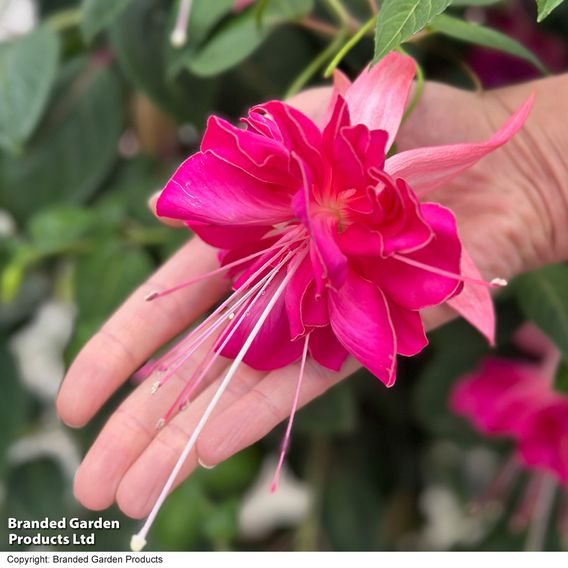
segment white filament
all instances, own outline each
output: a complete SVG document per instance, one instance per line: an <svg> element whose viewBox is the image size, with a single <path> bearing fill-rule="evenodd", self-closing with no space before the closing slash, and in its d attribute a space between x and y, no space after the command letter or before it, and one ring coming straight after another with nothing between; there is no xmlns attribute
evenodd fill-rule
<svg viewBox="0 0 568 568"><path fill-rule="evenodd" d="M215 408L220 398L226 389L255 338L291 279L294 275L305 255L305 253L298 258L294 266L289 270L265 308L229 369L212 399L206 409L181 454L162 490L153 508L145 522L140 532L132 537L131 546L135 545L141 551L146 542L146 537L155 519L160 508L171 489L182 467L193 448L201 432Z"/></svg>

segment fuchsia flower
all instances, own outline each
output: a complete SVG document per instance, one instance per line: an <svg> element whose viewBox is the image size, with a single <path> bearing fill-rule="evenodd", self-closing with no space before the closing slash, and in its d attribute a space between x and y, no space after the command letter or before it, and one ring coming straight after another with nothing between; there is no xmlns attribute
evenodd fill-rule
<svg viewBox="0 0 568 568"><path fill-rule="evenodd" d="M181 164L164 189L157 203L158 215L183 220L201 239L220 249L221 268L232 280L234 293L202 324L168 354L144 370L165 372L153 388L155 392L198 347L216 332L217 339L209 357L192 377L161 425L189 400L219 353L235 360L180 459L184 461L214 406L242 360L255 369L272 370L302 360L292 417L296 408L307 355L328 369L338 371L349 354L390 387L395 381L397 355L414 356L428 344L419 310L447 302L493 341L494 313L487 287L501 285L500 279L485 284L460 241L454 215L446 207L427 201L428 192L446 183L507 141L520 129L530 110L532 99L526 102L492 138L486 142L416 149L388 157L402 119L416 70L413 59L393 52L351 83L342 75L337 75L333 98L325 120L319 125L287 103L272 101L252 108L239 128L218 117L210 117L200 151ZM151 301L192 282L149 296ZM287 445L291 421L282 447Z"/></svg>
<svg viewBox="0 0 568 568"><path fill-rule="evenodd" d="M552 476L568 487L568 397L554 390L552 382L560 359L560 354L553 344L532 326L525 326L516 341L526 346L537 345L536 353L540 359L538 363L494 357L485 359L478 369L460 379L452 390L450 398L450 406L454 412L470 420L481 433L493 437L509 437L514 441L516 457L504 470L510 473L518 472L519 461L524 467L537 472L525 496L519 517L529 517L538 499L538 491L534 488L542 484L545 476ZM564 530L568 530L568 509L562 511Z"/></svg>
<svg viewBox="0 0 568 568"><path fill-rule="evenodd" d="M301 358L303 338L310 336L309 353L319 364L337 371L349 353L387 385L395 383L396 353L411 357L427 345L419 310L441 304L463 291L465 257L452 212L436 203L421 202L431 190L444 184L509 139L523 123L531 105L527 102L493 138L485 143L412 150L384 159L395 139L415 72L413 59L393 53L340 93L336 92L328 120L320 127L289 105L276 100L253 108L243 121L245 128L238 128L215 116L209 120L200 151L181 165L166 186L157 204L158 215L182 220L206 242L223 250L221 264L243 263L232 271L236 291L256 273L249 285L259 280L285 258L285 265L250 314L257 317L286 276L290 277L267 321L244 356L244 361L257 369L275 369ZM257 318L252 316L235 334L222 353L234 358ZM491 335L492 320L490 299L487 294L482 330ZM463 308L465 299L455 304Z"/></svg>

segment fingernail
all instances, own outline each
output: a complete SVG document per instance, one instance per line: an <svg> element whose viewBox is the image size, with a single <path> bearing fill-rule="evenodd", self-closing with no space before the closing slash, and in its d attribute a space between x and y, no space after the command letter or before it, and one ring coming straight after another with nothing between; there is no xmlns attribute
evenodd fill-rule
<svg viewBox="0 0 568 568"><path fill-rule="evenodd" d="M157 190L151 194L147 201L149 206L151 210L155 211L155 204L161 193L161 190Z"/></svg>
<svg viewBox="0 0 568 568"><path fill-rule="evenodd" d="M214 465L208 465L203 462L199 457L198 459L198 463L202 468L207 469L209 470L214 468L216 466Z"/></svg>

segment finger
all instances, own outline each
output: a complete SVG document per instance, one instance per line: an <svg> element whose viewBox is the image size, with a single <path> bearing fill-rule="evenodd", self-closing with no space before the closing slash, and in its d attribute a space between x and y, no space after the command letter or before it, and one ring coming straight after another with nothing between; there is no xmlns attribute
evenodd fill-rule
<svg viewBox="0 0 568 568"><path fill-rule="evenodd" d="M184 228L185 224L181 221L176 219L172 219L167 217L158 216L157 211L157 202L161 193L161 190L156 192L149 198L148 202L148 206L154 215L162 224L175 228Z"/></svg>
<svg viewBox="0 0 568 568"><path fill-rule="evenodd" d="M75 359L66 376L57 399L57 409L62 420L70 426L81 426L88 422L113 392L163 344L187 327L226 292L229 282L221 275L202 281L168 296L149 302L144 301L147 295L157 290L164 290L191 278L210 271L218 266L214 249L197 239L192 239L145 283L138 288L86 345Z"/></svg>
<svg viewBox="0 0 568 568"><path fill-rule="evenodd" d="M212 467L259 440L271 431L276 425L289 416L298 379L299 363L270 373L250 391L237 399L222 412L213 417L197 444L197 453L203 463ZM339 372L328 371L309 359L300 390L299 408L321 395L334 385L354 372L360 365L350 357Z"/></svg>
<svg viewBox="0 0 568 568"><path fill-rule="evenodd" d="M310 118L317 124L322 123L328 111L328 107L331 100L333 90L329 87L314 87L316 88L307 89L289 98L286 102L300 111Z"/></svg>
<svg viewBox="0 0 568 568"><path fill-rule="evenodd" d="M208 405L215 394L223 377L222 373L218 379L208 386L189 406L186 410L178 415L157 434L121 480L116 497L120 509L129 516L136 518L147 516L158 497L177 461ZM217 405L211 419L216 415L244 396L259 383L266 373L254 370L245 365L241 365ZM176 479L175 487L197 467L198 458L195 452L191 452ZM207 425L200 436L207 436Z"/></svg>
<svg viewBox="0 0 568 568"><path fill-rule="evenodd" d="M151 376L140 385L121 405L108 421L85 457L75 477L74 490L76 498L87 508L97 510L105 509L113 503L119 483L124 475L158 433L156 426L159 421L177 401L178 397L195 371L200 372L200 364L214 341L212 340L202 346L153 394L151 386L156 377ZM218 358L205 377L205 381L211 381L221 373L228 363L225 358Z"/></svg>

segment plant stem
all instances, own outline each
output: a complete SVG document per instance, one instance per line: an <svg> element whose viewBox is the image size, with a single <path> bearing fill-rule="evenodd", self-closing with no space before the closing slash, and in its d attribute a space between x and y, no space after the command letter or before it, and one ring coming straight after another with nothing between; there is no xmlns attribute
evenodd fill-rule
<svg viewBox="0 0 568 568"><path fill-rule="evenodd" d="M374 15L350 38L334 57L324 72L324 77L329 77L345 56L364 36L367 32L371 30L375 24L376 18Z"/></svg>
<svg viewBox="0 0 568 568"><path fill-rule="evenodd" d="M423 92L424 86L424 73L422 67L416 62L416 83L412 99L402 118L401 124L404 124L416 107L420 100Z"/></svg>
<svg viewBox="0 0 568 568"><path fill-rule="evenodd" d="M298 25L315 32L328 36L335 37L340 30L336 27L331 25L326 22L310 17L304 17L297 21Z"/></svg>
<svg viewBox="0 0 568 568"><path fill-rule="evenodd" d="M347 35L347 32L344 28L330 44L303 70L290 86L285 94L285 98L291 97L304 87L306 83L310 80L335 52L342 43Z"/></svg>
<svg viewBox="0 0 568 568"><path fill-rule="evenodd" d="M347 10L343 5L340 0L325 0L331 12L342 25L347 26L351 24L352 20L351 16Z"/></svg>

